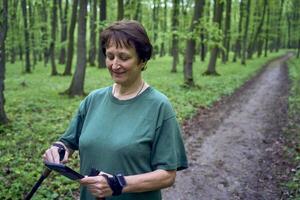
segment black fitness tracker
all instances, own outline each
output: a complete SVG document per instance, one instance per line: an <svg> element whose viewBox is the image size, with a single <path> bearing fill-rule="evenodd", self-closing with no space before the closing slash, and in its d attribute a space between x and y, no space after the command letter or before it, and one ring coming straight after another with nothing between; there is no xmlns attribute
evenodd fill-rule
<svg viewBox="0 0 300 200"><path fill-rule="evenodd" d="M122 188L123 189L127 184L125 178L122 174L117 174L116 177L119 183Z"/></svg>
<svg viewBox="0 0 300 200"><path fill-rule="evenodd" d="M103 174L102 177L103 175L106 179L109 185L113 192L113 194L111 195L116 196L121 195L122 193L123 188L127 185L126 181L123 175L121 174L113 175L113 177L108 177L107 175Z"/></svg>

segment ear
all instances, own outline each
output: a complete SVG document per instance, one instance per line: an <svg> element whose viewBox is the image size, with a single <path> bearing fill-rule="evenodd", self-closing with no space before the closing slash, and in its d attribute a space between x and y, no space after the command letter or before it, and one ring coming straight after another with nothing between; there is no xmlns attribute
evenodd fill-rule
<svg viewBox="0 0 300 200"><path fill-rule="evenodd" d="M147 62L146 62L142 60L140 60L138 66L139 68L143 69L145 66Z"/></svg>

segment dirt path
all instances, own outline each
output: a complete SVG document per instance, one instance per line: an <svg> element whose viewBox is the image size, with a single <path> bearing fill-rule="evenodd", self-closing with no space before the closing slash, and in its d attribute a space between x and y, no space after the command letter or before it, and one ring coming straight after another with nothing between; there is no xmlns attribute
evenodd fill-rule
<svg viewBox="0 0 300 200"><path fill-rule="evenodd" d="M284 166L284 161L279 159L281 152L281 141L280 130L285 121L287 106L287 95L288 87L287 70L285 62L291 54L269 63L267 67L232 96L225 99L217 104L210 110L201 111L198 116L187 123L184 128L186 145L189 157L190 165L189 169L178 173L175 185L171 188L164 190L163 195L164 200L190 200L245 199L249 200L266 199L271 200L283 198L282 193L278 186L278 183L282 177L281 172Z"/></svg>

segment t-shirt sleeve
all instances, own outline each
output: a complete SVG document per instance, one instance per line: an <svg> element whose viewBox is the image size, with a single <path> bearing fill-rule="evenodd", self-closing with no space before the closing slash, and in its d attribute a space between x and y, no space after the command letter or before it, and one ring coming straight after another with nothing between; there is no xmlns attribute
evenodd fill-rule
<svg viewBox="0 0 300 200"><path fill-rule="evenodd" d="M184 145L179 124L178 123L175 114L170 117L163 120L160 126L156 129L155 138L153 143L151 160L151 164L153 169L175 170L180 170L188 168L188 163Z"/></svg>
<svg viewBox="0 0 300 200"><path fill-rule="evenodd" d="M74 117L72 119L69 125L69 126L65 132L60 138L59 141L63 142L65 145L74 150L78 150L79 143L79 139L84 121L85 115L85 109L86 99L80 103L80 104L79 108L76 113Z"/></svg>

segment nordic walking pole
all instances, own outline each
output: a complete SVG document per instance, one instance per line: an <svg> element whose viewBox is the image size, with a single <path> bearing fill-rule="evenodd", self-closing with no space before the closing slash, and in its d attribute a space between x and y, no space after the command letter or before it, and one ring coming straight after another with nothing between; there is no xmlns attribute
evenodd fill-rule
<svg viewBox="0 0 300 200"><path fill-rule="evenodd" d="M51 170L47 168L45 168L39 179L32 188L30 192L25 196L24 200L30 200L33 195L39 187L44 180L45 179L48 177L51 172ZM63 160L65 153L65 149L60 147L59 146L58 153L59 151L60 161Z"/></svg>

